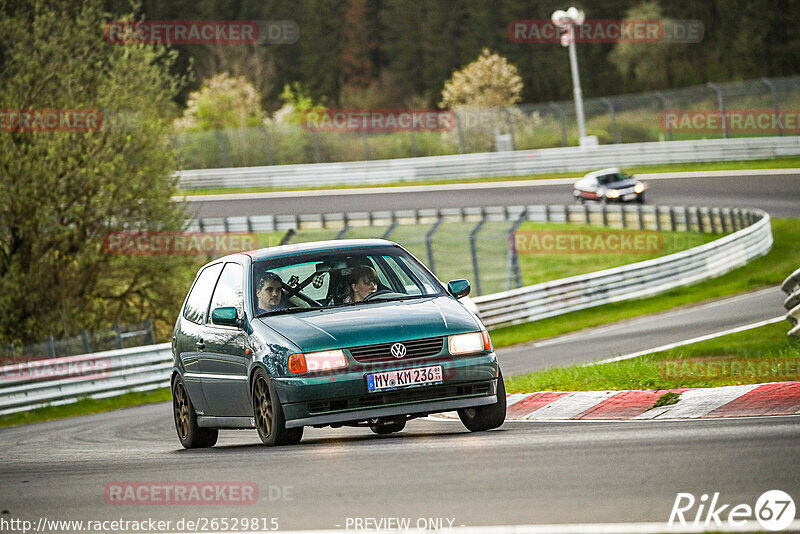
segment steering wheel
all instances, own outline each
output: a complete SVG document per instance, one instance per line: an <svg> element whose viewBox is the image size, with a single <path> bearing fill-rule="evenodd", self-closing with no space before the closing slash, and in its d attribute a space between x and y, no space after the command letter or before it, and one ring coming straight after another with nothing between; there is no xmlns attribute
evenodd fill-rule
<svg viewBox="0 0 800 534"><path fill-rule="evenodd" d="M364 302L369 301L373 299L378 296L387 294L392 293L393 293L393 291L387 290L383 289L385 290L379 290L369 294L363 300Z"/></svg>

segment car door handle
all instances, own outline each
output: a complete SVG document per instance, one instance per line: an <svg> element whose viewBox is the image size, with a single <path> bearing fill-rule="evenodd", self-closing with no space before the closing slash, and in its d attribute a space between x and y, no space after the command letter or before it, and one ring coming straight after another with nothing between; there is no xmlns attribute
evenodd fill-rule
<svg viewBox="0 0 800 534"><path fill-rule="evenodd" d="M201 351L205 349L205 345L202 339L196 342L196 347Z"/></svg>

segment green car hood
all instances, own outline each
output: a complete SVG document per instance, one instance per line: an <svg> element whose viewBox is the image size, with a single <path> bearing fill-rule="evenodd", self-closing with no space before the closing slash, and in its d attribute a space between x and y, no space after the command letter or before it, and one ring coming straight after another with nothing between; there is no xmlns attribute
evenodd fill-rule
<svg viewBox="0 0 800 534"><path fill-rule="evenodd" d="M443 336L481 330L481 325L460 303L449 297L433 297L415 300L378 302L325 310L312 310L302 313L262 317L260 320L286 337L305 352L425 338Z"/></svg>

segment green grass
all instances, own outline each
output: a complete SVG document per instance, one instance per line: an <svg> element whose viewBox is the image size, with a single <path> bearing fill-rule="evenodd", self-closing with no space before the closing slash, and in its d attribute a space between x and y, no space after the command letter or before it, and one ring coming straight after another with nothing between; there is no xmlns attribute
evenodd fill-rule
<svg viewBox="0 0 800 534"><path fill-rule="evenodd" d="M171 393L169 388L160 388L152 391L126 393L122 395L100 399L85 398L73 403L57 406L49 406L18 413L0 416L0 427L12 426L103 412L115 410L127 407L145 404L162 402L171 400Z"/></svg>
<svg viewBox="0 0 800 534"><path fill-rule="evenodd" d="M542 248L518 246L520 266L523 285L527 285L589 273L642 261L670 254L698 246L722 237L722 234L704 234L697 232L664 232L627 230L628 234L656 237L661 239L652 253L645 250L629 253L564 253L538 253ZM613 229L594 226L532 223L524 223L520 228L519 237L524 240L528 232L537 232L534 236L545 236L540 231L566 232L566 237L572 232L582 232L593 238L597 236L604 236L619 232L618 228Z"/></svg>
<svg viewBox="0 0 800 534"><path fill-rule="evenodd" d="M529 323L497 328L492 331L492 338L495 348L556 336L570 332L706 301L779 284L796 269L800 261L800 220L788 219L772 219L774 245L768 254L752 261L746 265L714 279L674 289L657 296L610 304Z"/></svg>
<svg viewBox="0 0 800 534"><path fill-rule="evenodd" d="M698 171L764 169L777 168L795 168L800 167L800 156L792 156L757 160L718 162L683 163L656 165L646 165L626 167L626 171L632 174L641 173L683 172ZM382 184L381 187L390 187L414 185L416 186L461 183L479 183L503 181L535 180L561 178L576 178L583 173L547 173L531 175L522 175L474 178L455 178L444 180L405 181L401 180L390 184ZM180 191L179 195L241 194L246 193L297 190L340 189L349 188L367 188L376 187L376 184L360 184L354 185L341 184L337 185L298 187L256 187L234 188L209 188L189 189Z"/></svg>
<svg viewBox="0 0 800 534"><path fill-rule="evenodd" d="M690 387L706 387L769 382L800 379L800 340L786 336L790 326L788 322L783 321L658 353L616 362L587 366L575 365L567 367L549 369L504 379L508 393L531 392L547 390L573 391L578 390L667 389ZM793 364L788 368L775 366L776 362ZM739 367L731 367L729 363L737 363ZM764 363L770 366L771 371L764 367ZM729 369L737 369L732 374Z"/></svg>

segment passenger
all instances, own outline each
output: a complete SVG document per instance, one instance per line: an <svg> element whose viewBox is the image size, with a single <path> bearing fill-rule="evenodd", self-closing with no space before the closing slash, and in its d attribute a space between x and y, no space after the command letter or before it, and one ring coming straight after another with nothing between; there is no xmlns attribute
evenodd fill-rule
<svg viewBox="0 0 800 534"><path fill-rule="evenodd" d="M350 280L349 287L350 287L349 294L344 300L344 302L361 302L370 294L376 291L379 281L376 272L371 266L360 265L353 268L349 280Z"/></svg>
<svg viewBox="0 0 800 534"><path fill-rule="evenodd" d="M289 305L288 301L282 288L282 280L278 275L272 272L266 272L259 280L256 293L258 301L257 310L257 314L286 309Z"/></svg>

